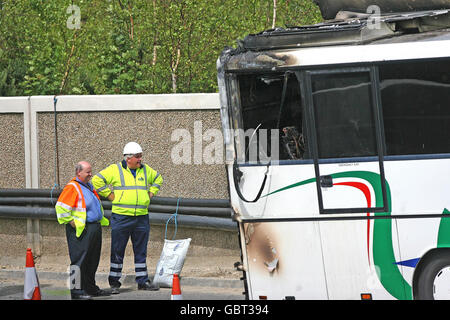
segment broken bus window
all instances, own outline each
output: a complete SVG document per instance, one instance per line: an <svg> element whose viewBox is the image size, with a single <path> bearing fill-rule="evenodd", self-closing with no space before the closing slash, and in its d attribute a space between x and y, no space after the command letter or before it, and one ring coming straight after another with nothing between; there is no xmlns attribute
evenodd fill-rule
<svg viewBox="0 0 450 320"><path fill-rule="evenodd" d="M265 74L247 74L238 76L239 92L243 123L243 129L246 133L245 142L245 163L254 161L248 151L252 146L258 149L258 162L268 158L272 160L298 160L307 158L306 147L303 126L303 107L301 101L300 86L296 76L292 73L288 78L283 106L282 101L283 86L285 73L278 72ZM275 143L279 144L277 148L271 145ZM275 150L279 154L272 154Z"/></svg>

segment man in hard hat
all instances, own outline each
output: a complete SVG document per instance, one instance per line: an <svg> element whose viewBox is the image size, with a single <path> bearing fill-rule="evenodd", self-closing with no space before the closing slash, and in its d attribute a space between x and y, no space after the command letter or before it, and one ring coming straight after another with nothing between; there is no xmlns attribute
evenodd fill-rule
<svg viewBox="0 0 450 320"><path fill-rule="evenodd" d="M66 185L61 193L55 206L58 223L66 225L66 231L69 253L71 264L71 277L74 281L71 285L71 299L89 299L93 296L100 296L109 295L107 291L102 290L96 285L95 276L99 264L102 241L102 235L101 226L109 225L109 221L104 217L104 213L99 196L89 182L92 177L92 167L87 161L80 161L75 168L75 177Z"/></svg>
<svg viewBox="0 0 450 320"><path fill-rule="evenodd" d="M122 274L124 253L130 236L133 247L136 277L139 290L159 290L159 286L153 284L149 281L146 262L147 250L147 245L149 238L150 227L148 215L148 208L151 199L159 190L163 181L162 176L156 171L146 164L142 163L142 147L135 142L128 142L123 149L124 160L117 164L112 164L94 176L92 182L98 193L112 201L111 232L111 256L110 273L108 279L113 293L119 293L119 288L121 284L119 280ZM113 191L109 188L109 184L113 187Z"/></svg>

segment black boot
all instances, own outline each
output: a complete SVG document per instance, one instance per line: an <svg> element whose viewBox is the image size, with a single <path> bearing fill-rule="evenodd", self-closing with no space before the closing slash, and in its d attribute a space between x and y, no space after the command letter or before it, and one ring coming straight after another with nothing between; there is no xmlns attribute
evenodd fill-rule
<svg viewBox="0 0 450 320"><path fill-rule="evenodd" d="M154 282L146 281L146 282L142 284L138 284L138 290L158 291L160 289L159 286L159 285L152 283Z"/></svg>

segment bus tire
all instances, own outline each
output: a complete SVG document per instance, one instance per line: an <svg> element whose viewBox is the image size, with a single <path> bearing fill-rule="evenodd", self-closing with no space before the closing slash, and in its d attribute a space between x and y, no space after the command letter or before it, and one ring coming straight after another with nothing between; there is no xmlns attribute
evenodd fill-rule
<svg viewBox="0 0 450 320"><path fill-rule="evenodd" d="M428 257L420 269L416 284L415 285L414 295L414 299L421 300L435 300L435 290L438 290L440 292L436 287L442 284L443 277L447 277L450 273L450 250L438 250L430 257ZM450 287L447 291L450 296Z"/></svg>

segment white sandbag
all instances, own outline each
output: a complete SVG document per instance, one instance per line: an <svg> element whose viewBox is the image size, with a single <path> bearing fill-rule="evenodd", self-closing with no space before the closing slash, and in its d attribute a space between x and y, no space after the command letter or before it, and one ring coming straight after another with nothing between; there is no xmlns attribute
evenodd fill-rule
<svg viewBox="0 0 450 320"><path fill-rule="evenodd" d="M180 275L190 243L191 238L186 239L178 240L169 240L165 239L164 245L159 261L157 265L155 274L153 282L157 284L161 287L171 288L173 281L173 273Z"/></svg>

